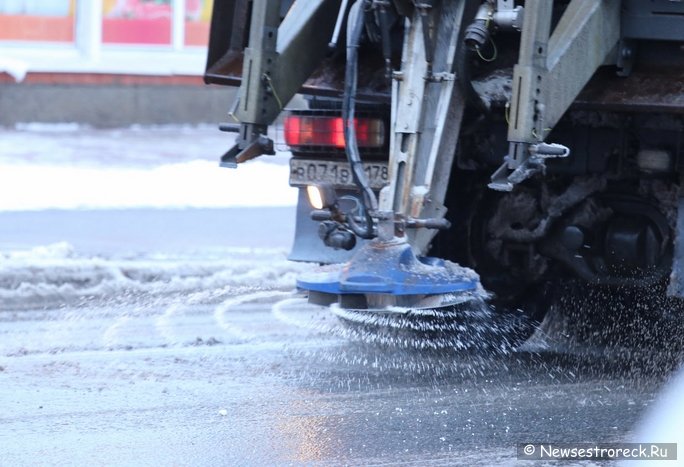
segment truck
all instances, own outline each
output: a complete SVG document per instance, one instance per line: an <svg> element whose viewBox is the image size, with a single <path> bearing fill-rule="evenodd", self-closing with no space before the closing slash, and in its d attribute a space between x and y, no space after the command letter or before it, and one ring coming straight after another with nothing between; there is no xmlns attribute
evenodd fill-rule
<svg viewBox="0 0 684 467"><path fill-rule="evenodd" d="M221 166L235 167L256 157L273 155L278 143L290 149L290 184L299 189L295 240L290 259L332 265L299 279L297 285L313 303L334 307L341 318L366 326L424 333L463 333L470 321L508 324L495 326L508 344L525 340L557 299L560 289L580 294L600 287L616 297L645 292L674 300L684 298L684 219L681 178L684 167L684 0L214 0L205 82L240 87L221 130L237 132L236 143L221 157ZM298 93L306 97L307 107L287 111L287 103Z"/></svg>

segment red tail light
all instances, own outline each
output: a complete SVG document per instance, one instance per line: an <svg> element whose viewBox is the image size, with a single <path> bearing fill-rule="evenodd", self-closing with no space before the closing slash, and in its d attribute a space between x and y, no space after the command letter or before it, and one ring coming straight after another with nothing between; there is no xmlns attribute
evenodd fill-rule
<svg viewBox="0 0 684 467"><path fill-rule="evenodd" d="M293 115L286 117L284 125L285 131L285 141L287 145L295 147L308 146L318 146L340 148L345 148L344 133L344 120L340 117L300 116ZM355 124L357 139L359 147L374 148L383 147L385 138L383 121L379 119L363 118L356 118Z"/></svg>

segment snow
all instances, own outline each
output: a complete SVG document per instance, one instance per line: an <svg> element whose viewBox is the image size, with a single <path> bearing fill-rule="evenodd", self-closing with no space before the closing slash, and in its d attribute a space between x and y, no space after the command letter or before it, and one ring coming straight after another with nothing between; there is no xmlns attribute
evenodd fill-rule
<svg viewBox="0 0 684 467"><path fill-rule="evenodd" d="M24 61L5 56L0 58L0 73L4 72L8 74L13 77L16 82L22 82L28 72L29 64Z"/></svg>
<svg viewBox="0 0 684 467"><path fill-rule="evenodd" d="M19 123L15 125L15 130L22 132L29 132L38 133L42 132L47 133L73 133L82 130L90 131L90 126L73 122L59 123L28 122L27 122L25 123Z"/></svg>
<svg viewBox="0 0 684 467"><path fill-rule="evenodd" d="M223 169L218 166L219 156L233 144L234 136L224 134L212 127L167 126L146 128L135 127L115 130L97 130L73 124L49 125L33 123L18 126L13 130L0 131L0 211L16 211L54 209L102 209L148 207L155 208L207 208L281 206L296 205L297 190L288 186L289 171L287 154L265 157L243 164L237 169Z"/></svg>
<svg viewBox="0 0 684 467"><path fill-rule="evenodd" d="M256 161L239 168L239 172L219 169L218 164L207 161L193 161L176 164L166 164L148 168L106 168L73 167L58 165L6 164L0 165L0 210L9 211L51 209L81 209L150 207L154 208L288 206L296 203L296 191L288 186L288 167Z"/></svg>
<svg viewBox="0 0 684 467"><path fill-rule="evenodd" d="M296 276L312 266L305 264L288 262L284 250L264 248L231 248L188 254L178 253L172 254L154 253L127 258L80 254L67 241L28 249L0 251L0 300L3 309L19 309L43 306L79 305L130 299L139 296L157 296L161 297L205 291L217 294L239 293L259 287L271 289L290 290L294 288Z"/></svg>
<svg viewBox="0 0 684 467"><path fill-rule="evenodd" d="M293 221L297 191L288 185L289 168L287 152L250 161L233 170L219 167L219 157L234 143L235 135L222 133L214 126L168 126L95 129L72 123L57 124L27 123L12 129L0 129L0 278L0 309L93 305L145 297L164 297L198 292L231 294L256 288L291 290L300 271L308 266L289 262L286 257L293 227L283 222ZM276 233L268 222L281 226Z"/></svg>
<svg viewBox="0 0 684 467"><path fill-rule="evenodd" d="M179 52L166 48L156 48L150 47L140 51L136 51L129 47L115 48L106 47L95 51L86 51L71 47L46 47L41 44L32 45L24 42L21 47L2 47L3 59L9 63L20 62L26 71L35 72L64 73L106 73L163 76L181 75L188 76L202 76L206 63L206 48L200 47L185 48Z"/></svg>

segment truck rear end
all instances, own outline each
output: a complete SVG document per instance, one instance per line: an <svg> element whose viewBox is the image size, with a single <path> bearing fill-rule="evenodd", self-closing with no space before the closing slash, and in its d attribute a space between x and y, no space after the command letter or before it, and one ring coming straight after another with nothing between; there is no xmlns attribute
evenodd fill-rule
<svg viewBox="0 0 684 467"><path fill-rule="evenodd" d="M477 309L492 319L522 309L525 330L512 333L524 337L553 303L555 291L570 286L579 292L594 288L643 290L680 299L684 289L680 178L684 153L684 1L586 0L506 0L333 0L281 1L216 0L205 80L209 83L240 86L239 97L230 108L227 130L238 131L237 143L222 156L222 165L232 167L275 150L267 130L297 92L308 97L308 109L286 112L281 132L292 154L290 184L300 189L293 260L344 264L332 272L300 279L299 286L313 302L360 314L418 321L441 314L446 323Z"/></svg>

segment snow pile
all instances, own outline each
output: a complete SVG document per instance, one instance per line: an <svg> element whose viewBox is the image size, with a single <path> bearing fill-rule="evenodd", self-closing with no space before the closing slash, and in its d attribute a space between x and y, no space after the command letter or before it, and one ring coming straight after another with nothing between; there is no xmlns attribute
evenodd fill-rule
<svg viewBox="0 0 684 467"><path fill-rule="evenodd" d="M96 129L83 124L73 123L34 123L17 123L13 129L0 129L0 164L13 163L44 165L56 165L61 164L73 167L148 167L195 160L204 160L218 163L218 156L234 143L235 136L220 132L214 125L196 125L133 126L128 128ZM285 162L287 157L274 157L264 160Z"/></svg>
<svg viewBox="0 0 684 467"><path fill-rule="evenodd" d="M122 167L111 168L75 167L56 165L0 164L0 210L13 211L51 209L86 209L146 207L155 208L178 208L185 207L208 208L274 206L291 206L296 204L297 191L288 186L289 167L257 161L245 165L236 170L219 169L218 163L201 160L146 168Z"/></svg>
<svg viewBox="0 0 684 467"><path fill-rule="evenodd" d="M139 207L154 208L209 208L275 206L292 206L296 204L297 190L289 187L288 153L283 153L242 164L236 169L219 168L219 156L234 144L234 135L225 135L214 127L202 126L197 127L176 125L103 130L75 124L47 124L31 123L19 125L13 130L0 130L0 211L16 211L50 209L114 209Z"/></svg>
<svg viewBox="0 0 684 467"><path fill-rule="evenodd" d="M294 288L296 276L312 266L287 261L285 252L266 249L229 249L209 255L153 255L131 258L82 257L66 242L20 251L0 252L0 301L4 310L49 306L89 304L136 301L141 297L157 296L166 298L204 290L220 290L222 294L260 288L287 290Z"/></svg>
<svg viewBox="0 0 684 467"><path fill-rule="evenodd" d="M15 125L15 129L23 132L46 133L74 133L74 132L91 128L87 125L73 122L55 123L31 122L26 123L19 123Z"/></svg>
<svg viewBox="0 0 684 467"><path fill-rule="evenodd" d="M0 57L0 73L6 73L10 75L17 82L23 81L28 71L29 66L27 62L26 62L8 57Z"/></svg>

